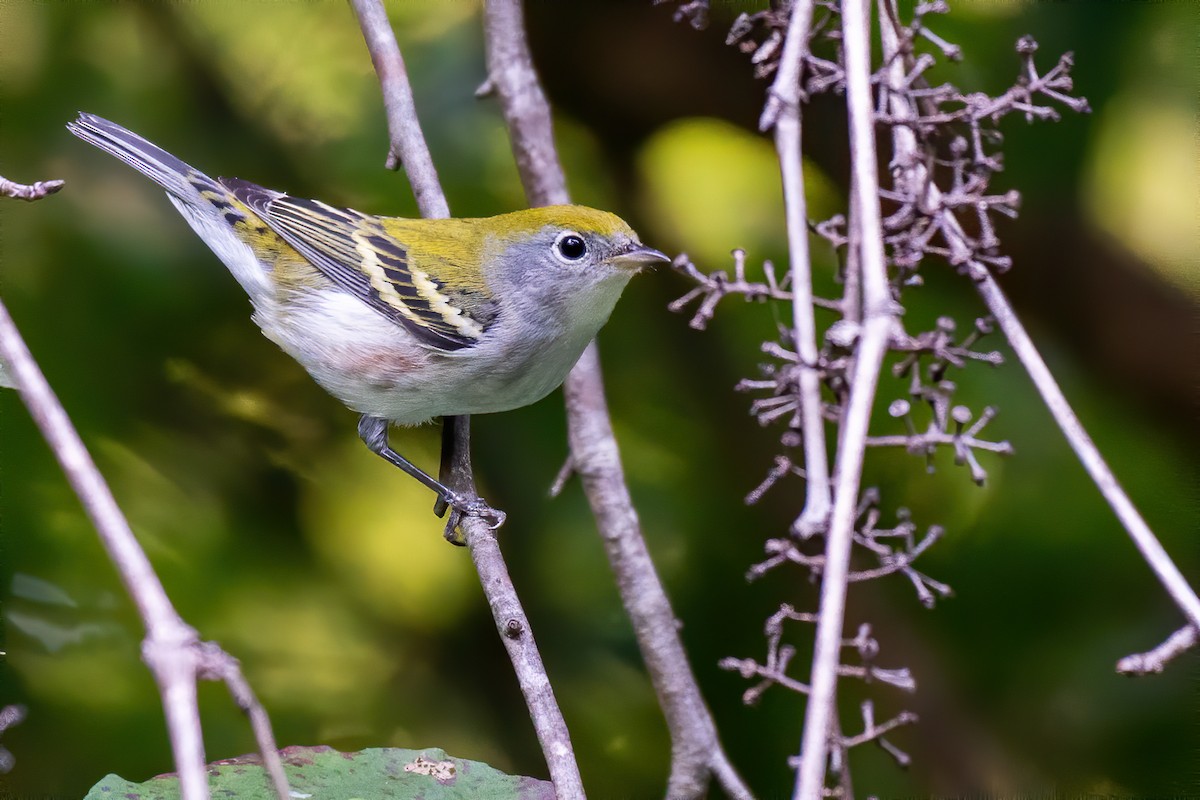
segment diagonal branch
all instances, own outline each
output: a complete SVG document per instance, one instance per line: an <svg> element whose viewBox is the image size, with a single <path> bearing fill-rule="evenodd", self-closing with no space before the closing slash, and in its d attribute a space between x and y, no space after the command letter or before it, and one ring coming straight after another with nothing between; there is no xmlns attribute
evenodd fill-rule
<svg viewBox="0 0 1200 800"><path fill-rule="evenodd" d="M380 82L388 124L390 142L386 167L393 170L402 165L407 175L422 216L429 218L447 218L450 213L424 136L417 120L415 104L404 61L382 3L375 0L350 0L360 24L370 56Z"/></svg>
<svg viewBox="0 0 1200 800"><path fill-rule="evenodd" d="M1131 501L1082 425L990 270L972 258L968 238L952 209L943 210L942 232L950 248L950 263L965 263L984 302L1016 353L1073 450L1156 576L1192 626L1200 631L1200 600ZM909 125L893 125L894 162L898 165L897 180L904 188L919 191L931 207L939 207L944 192L931 180L921 158L915 136ZM900 36L894 14L894 0L879 0L893 10L893 14L883 13L882 36L885 60L892 64L887 74L888 86L898 90L903 79L903 65L897 56ZM899 91L891 91L891 115L900 121L916 119L916 111Z"/></svg>
<svg viewBox="0 0 1200 800"><path fill-rule="evenodd" d="M525 614L493 532L481 517L465 516L460 525L498 629L517 676L558 797L565 800L584 797L584 790L568 732ZM381 83L392 142L388 165L398 158L403 164L423 215L427 217L449 217L449 210L419 123L402 56L381 0L351 0ZM469 417L458 417L453 424L453 445L449 460L450 487L474 497L475 491L469 444Z"/></svg>
<svg viewBox="0 0 1200 800"><path fill-rule="evenodd" d="M34 360L5 306L0 302L0 357L10 378L85 509L137 610L146 630L141 656L151 671L161 696L183 800L201 800L209 796L197 695L197 679L225 680L238 705L249 715L263 761L277 799L288 800L289 790L267 716L242 675L237 662L214 643L201 641L196 630L186 623L173 607L159 579L62 406ZM224 671L215 676L209 667L219 657Z"/></svg>
<svg viewBox="0 0 1200 800"><path fill-rule="evenodd" d="M1162 672L1168 662L1197 645L1200 637L1195 626L1187 625L1176 631L1163 642L1151 651L1130 655L1119 660L1116 666L1117 672L1129 675L1140 675Z"/></svg>
<svg viewBox="0 0 1200 800"><path fill-rule="evenodd" d="M713 720L701 695L678 633L678 624L646 546L624 476L604 394L597 347L591 343L564 383L572 464L581 479L614 572L625 609L629 615L671 735L672 761L666 796L674 800L704 796L710 774L715 776L729 797L752 797L720 746ZM484 11L489 84L498 96L528 201L535 206L570 202L554 143L551 116L527 47L521 0L488 0Z"/></svg>

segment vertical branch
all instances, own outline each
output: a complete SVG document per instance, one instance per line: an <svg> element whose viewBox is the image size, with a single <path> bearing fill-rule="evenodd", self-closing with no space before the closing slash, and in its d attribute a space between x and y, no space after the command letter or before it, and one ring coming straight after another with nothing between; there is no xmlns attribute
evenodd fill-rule
<svg viewBox="0 0 1200 800"><path fill-rule="evenodd" d="M460 524L496 624L515 671L559 800L584 799L584 790L568 732L527 619L513 585L494 534L482 518L466 516ZM389 163L398 157L404 166L423 216L429 217L449 217L449 209L419 123L402 55L380 0L351 0L380 81L386 106L392 148ZM453 446L449 461L450 487L473 496L475 491L469 441L469 417L457 417L453 425Z"/></svg>
<svg viewBox="0 0 1200 800"><path fill-rule="evenodd" d="M837 668L840 659L849 563L868 426L882 363L894 323L894 306L888 286L882 239L870 80L870 24L867 0L844 0L842 18L852 163L853 204L850 220L850 246L857 251L861 272L863 296L863 321L852 374L851 389L837 452L833 510L826 548L810 691L805 717L800 763L794 796L800 800L820 800L823 794L828 749L836 707Z"/></svg>
<svg viewBox="0 0 1200 800"><path fill-rule="evenodd" d="M804 54L807 50L813 10L813 0L798 0L793 6L776 79L769 92L769 98L760 120L760 129L765 131L774 126L776 147L781 168L792 283L792 303L795 346L798 357L798 397L805 461L806 498L803 510L793 526L795 532L805 538L827 527L830 508L829 472L821 394L811 273L801 142L800 84Z"/></svg>
<svg viewBox="0 0 1200 800"><path fill-rule="evenodd" d="M605 398L596 342L590 344L564 383L572 466L581 479L648 670L671 735L672 761L666 796L675 800L704 796L710 775L715 775L728 796L749 799L750 793L728 760L717 737L715 726L697 685L678 634L678 624L647 549L625 480ZM484 9L489 86L497 93L529 204L533 206L570 202L554 143L551 115L528 49L520 0L488 0Z"/></svg>

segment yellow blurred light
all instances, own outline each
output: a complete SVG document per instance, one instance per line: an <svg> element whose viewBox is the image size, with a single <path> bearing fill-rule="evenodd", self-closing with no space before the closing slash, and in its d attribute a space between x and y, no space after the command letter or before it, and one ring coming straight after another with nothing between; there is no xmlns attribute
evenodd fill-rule
<svg viewBox="0 0 1200 800"><path fill-rule="evenodd" d="M663 127L648 141L637 159L646 190L646 214L653 219L658 230L666 231L694 260L712 263L725 262L731 250L740 246L751 253L786 249L782 190L779 166L772 139L719 120L693 117ZM836 191L829 180L806 159L806 196L810 205L810 217L821 218L834 206Z"/></svg>
<svg viewBox="0 0 1200 800"><path fill-rule="evenodd" d="M24 692L31 697L44 699L84 714L92 713L125 712L153 691L151 677L137 660L135 647L127 641L102 643L92 639L84 646L71 647L57 653L45 654L35 653L29 648L22 648L9 654L6 661L20 677Z"/></svg>
<svg viewBox="0 0 1200 800"><path fill-rule="evenodd" d="M32 3L13 2L0 4L0 73L3 77L6 93L15 93L20 89L33 83L40 76L48 42L47 27L42 9Z"/></svg>
<svg viewBox="0 0 1200 800"><path fill-rule="evenodd" d="M275 137L285 142L312 145L344 137L360 129L366 113L378 103L378 87L355 19L344 3L274 3L208 2L173 4L169 7L191 34L200 40L230 98L249 117L269 127Z"/></svg>
<svg viewBox="0 0 1200 800"><path fill-rule="evenodd" d="M992 19L1006 17L1013 17L1025 11L1036 4L1037 0L961 0L953 3L953 14L959 16Z"/></svg>
<svg viewBox="0 0 1200 800"><path fill-rule="evenodd" d="M365 449L360 442L347 440L339 450L329 454L323 465L317 467L303 505L306 534L324 562L344 578L346 587L380 616L420 630L436 630L454 624L478 596L468 553L447 543L442 536L443 522L432 515L434 493ZM434 429L392 433L396 449L418 464L428 467L436 462Z"/></svg>
<svg viewBox="0 0 1200 800"><path fill-rule="evenodd" d="M1196 137L1194 111L1178 103L1167 102L1153 94L1128 92L1118 96L1103 109L1096 143L1089 157L1086 198L1087 210L1093 221L1163 277L1196 298L1200 298L1200 178L1200 139Z"/></svg>
<svg viewBox="0 0 1200 800"><path fill-rule="evenodd" d="M647 191L647 212L659 230L665 231L695 259L713 263L726 260L731 249L739 246L752 251L774 245L778 249L784 240L783 207L778 163L769 140L728 123L712 119L686 119L663 127L647 142L637 160Z"/></svg>
<svg viewBox="0 0 1200 800"><path fill-rule="evenodd" d="M248 674L263 702L275 709L292 708L327 715L343 712L352 716L366 713L399 666L341 594L327 586L291 580L271 580L266 577L253 582L239 581L224 594L205 630L246 663Z"/></svg>

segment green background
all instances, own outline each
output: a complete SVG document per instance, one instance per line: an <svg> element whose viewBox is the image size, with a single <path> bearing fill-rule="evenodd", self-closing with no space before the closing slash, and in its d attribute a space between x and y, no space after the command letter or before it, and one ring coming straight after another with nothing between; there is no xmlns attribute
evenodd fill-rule
<svg viewBox="0 0 1200 800"><path fill-rule="evenodd" d="M63 193L36 204L0 203L0 291L105 475L183 616L237 657L270 712L280 744L434 747L518 773L546 776L525 710L466 553L443 543L427 492L366 452L354 435L354 419L256 331L240 290L150 182L65 132L79 109L115 119L204 170L376 213L416 214L404 177L382 169L387 138L377 85L355 21L345 4L209 1L184 4L0 3L0 173L15 180L66 179ZM889 737L915 759L905 772L873 745L852 756L856 789L882 796L1031 791L1179 794L1200 781L1200 659L1191 653L1158 677L1130 680L1113 673L1116 658L1154 646L1183 623L1060 438L1018 364L956 374L964 402L1001 408L987 432L1016 446L1014 458L984 457L990 480L981 490L942 453L933 476L905 453L872 453L866 480L883 491L885 523L904 504L921 527L944 524L948 534L917 565L957 593L927 612L902 577L853 587L847 629L869 621L882 646L879 666L912 668L918 693L846 683L843 726L858 731L857 702L871 696L881 719L909 707L922 721ZM1002 280L1089 430L1185 574L1200 583L1197 499L1197 249L1196 10L1188 4L963 2L934 28L964 48L966 62L936 73L970 91L1002 92L1017 74L1016 37L1034 34L1045 71L1063 50L1076 51L1076 85L1095 111L1054 125L1006 122L1006 168L992 188L1022 190L1022 216L1000 230L1016 268ZM699 678L735 764L764 798L789 792L803 701L773 688L755 708L740 705L744 680L715 666L723 656L764 658L763 620L783 601L811 611L817 588L794 569L747 586L742 574L800 510L802 484L794 481L750 509L740 499L766 475L781 431L758 427L732 385L757 371L758 344L787 312L729 300L705 334L665 307L689 285L662 270L634 281L600 339L609 400L633 496ZM722 38L740 4L715 2L712 27L700 34L646 3L529 3L531 44L556 111L557 135L574 199L623 214L650 245L691 254L704 270L728 268L731 247L785 264L786 246L772 142L753 132L766 85ZM109 771L138 781L172 768L155 686L139 660L140 625L93 533L16 395L0 394L0 579L4 617L0 703L27 703L30 717L0 740L17 758L2 786L20 795L76 797ZM510 514L502 539L594 797L660 797L668 763L668 739L577 482L554 501L546 493L566 454L563 407L558 393L531 408L474 420L476 463L485 496ZM428 139L455 215L508 211L524 204L496 104L472 95L485 76L477 4L426 0L391 5ZM836 98L819 98L806 118L813 215L828 215L845 202L844 114ZM907 299L910 332L947 313L966 326L982 311L970 285L935 263ZM200 690L209 759L251 752L249 728L218 685ZM436 428L395 432L396 448L431 468L436 462ZM831 292L832 254L817 248L818 284ZM902 382L884 381L880 406L905 393ZM807 631L788 632L806 665ZM900 432L893 419L878 417L873 432Z"/></svg>

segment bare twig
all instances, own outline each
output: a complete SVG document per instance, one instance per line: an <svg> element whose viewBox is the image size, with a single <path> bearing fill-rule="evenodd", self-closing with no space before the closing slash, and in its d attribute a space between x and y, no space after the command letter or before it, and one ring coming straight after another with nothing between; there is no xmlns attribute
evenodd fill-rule
<svg viewBox="0 0 1200 800"><path fill-rule="evenodd" d="M27 201L35 201L57 192L64 186L64 181L60 180L39 181L29 185L21 184L0 176L0 195Z"/></svg>
<svg viewBox="0 0 1200 800"><path fill-rule="evenodd" d="M1083 427L986 264L973 257L973 247L952 209L942 208L940 228L950 250L950 262L964 265L997 325L1007 338L1073 450L1161 583L1193 627L1200 628L1200 600L1135 507ZM911 126L898 124L892 127L898 185L907 193L923 197L930 208L938 208L944 194L931 179L921 159ZM884 13L881 29L885 61L893 59L887 77L889 86L896 90L903 82L903 68L897 55L900 35L890 14ZM891 116L899 121L916 119L916 109L897 91L891 91ZM1063 59L1057 67L1045 76L1040 85L1066 80L1061 74L1070 59ZM1064 96L1051 87L1052 97L1071 101L1071 108L1086 109L1086 102ZM1017 49L1030 59L1035 48L1030 40L1022 39ZM894 11L895 0L879 0Z"/></svg>
<svg viewBox="0 0 1200 800"><path fill-rule="evenodd" d="M510 137L512 150L528 201L533 206L569 204L570 200L562 167L554 143L550 108L532 63L524 27L523 10L520 0L490 0L484 5L485 43L489 82L496 92Z"/></svg>
<svg viewBox="0 0 1200 800"><path fill-rule="evenodd" d="M711 773L731 797L748 799L751 795L723 752L710 714L699 691L678 634L676 619L650 558L625 480L607 409L596 346L591 343L564 383L572 463L592 507L625 607L630 618L671 735L672 762L666 795L673 800L703 796ZM485 34L489 82L499 99L528 201L535 206L570 202L554 143L550 111L533 66L525 36L522 7L519 0L488 0L485 9Z"/></svg>
<svg viewBox="0 0 1200 800"><path fill-rule="evenodd" d="M529 625L492 530L483 518L466 515L460 524L499 632L507 650L532 719L558 798L568 800L584 797L584 790L568 732ZM380 0L351 0L382 85L392 142L390 161L397 156L404 165L422 214L427 217L449 217L449 210L417 118L412 93L398 45ZM455 418L449 478L453 488L470 496L476 495L470 458L469 417Z"/></svg>
<svg viewBox="0 0 1200 800"><path fill-rule="evenodd" d="M583 799L585 795L568 730L559 709L551 684L548 679L528 620L514 591L502 590L498 587L511 587L511 582L494 533L484 520L473 516L468 523L467 542L496 623L513 666L532 718L540 744L545 755L557 798L564 800Z"/></svg>
<svg viewBox="0 0 1200 800"><path fill-rule="evenodd" d="M851 148L853 193L850 226L851 250L857 252L861 270L863 297L863 322L836 459L836 479L821 590L820 613L814 650L811 690L806 710L795 796L799 800L821 800L836 701L837 670L844 618L846 589L868 426L882 363L895 323L895 311L889 288L884 257L872 109L868 0L846 0L841 10Z"/></svg>
<svg viewBox="0 0 1200 800"><path fill-rule="evenodd" d="M812 286L801 142L800 81L804 54L807 50L813 10L813 0L797 0L793 6L777 74L759 124L764 131L774 127L776 148L781 167L790 260L794 341L798 358L797 380L800 426L803 434L806 497L802 512L793 524L794 531L803 538L826 529L831 505L829 471L822 403Z"/></svg>
<svg viewBox="0 0 1200 800"><path fill-rule="evenodd" d="M585 793L568 730L560 710L534 638L531 626L512 583L494 531L482 517L469 516L462 519L461 526L465 531L465 539L498 630L512 664L525 700L554 785L556 797L566 800L583 800ZM475 494L469 443L469 417L458 417L454 426L455 442L451 452L452 460L450 474L455 489Z"/></svg>
<svg viewBox="0 0 1200 800"><path fill-rule="evenodd" d="M258 700L241 670L240 662L213 642L200 642L195 648L198 673L206 679L225 683L234 701L249 719L260 753L269 752L272 756L264 761L264 766L271 778L277 794L282 790L287 793L279 797L290 796L280 760L270 721L265 709Z"/></svg>
<svg viewBox="0 0 1200 800"><path fill-rule="evenodd" d="M263 762L277 798L286 800L290 794L266 713L252 694L235 661L214 643L201 641L196 631L178 615L111 493L58 400L34 360L6 308L0 302L0 360L6 364L13 382L90 518L146 628L141 655L159 686L183 799L200 800L209 796L195 681L202 678L225 680L240 707L250 715ZM223 674L213 675L209 668L216 653L223 657Z"/></svg>
<svg viewBox="0 0 1200 800"><path fill-rule="evenodd" d="M1129 675L1140 675L1162 672L1167 663L1200 643L1200 635L1194 626L1188 625L1175 632L1161 644L1148 652L1129 655L1119 660L1116 666L1117 672Z"/></svg>
<svg viewBox="0 0 1200 800"><path fill-rule="evenodd" d="M700 303L688 325L694 329L703 331L711 320L720 301L729 295L741 295L746 301L781 300L792 302L793 296L789 288L791 281L791 272L786 274L782 281L776 278L774 264L769 260L763 262L764 282L749 281L746 272L746 252L740 248L732 251L734 269L732 278L724 271L701 272L686 254L680 254L673 260L672 267L698 285L668 305L669 311L682 312L693 301L699 298ZM837 311L841 311L841 302L813 296L810 292L811 303L816 306Z"/></svg>
<svg viewBox="0 0 1200 800"><path fill-rule="evenodd" d="M901 766L908 766L911 758L893 746L887 744L883 737L887 733L896 728L917 722L918 716L912 712L902 712L884 723L876 724L874 720L874 709L872 701L864 700L861 706L864 728L863 732L855 736L847 737L839 737L839 746L848 749L872 741L876 741L888 752L892 755Z"/></svg>
<svg viewBox="0 0 1200 800"><path fill-rule="evenodd" d="M995 279L988 273L975 282L976 287L1028 373L1070 445L1159 581L1193 627L1200 628L1200 599L1140 514L1077 417Z"/></svg>
<svg viewBox="0 0 1200 800"><path fill-rule="evenodd" d="M743 692L743 702L748 705L756 703L773 684L804 695L811 693L809 686L787 675L787 670L796 652L794 646L783 644L784 621L798 621L808 623L819 623L819 615L795 611L791 605L785 604L766 621L767 653L765 664L752 659L724 658L719 663L720 668L739 672L744 679L759 678L760 682ZM907 692L916 691L915 679L907 668L890 669L877 667L872 662L878 653L878 643L871 635L870 626L863 624L854 639L840 641L840 647L857 652L862 664L858 665L838 664L837 671L839 676L857 678L865 681L886 683ZM830 723L836 727L840 727L835 716ZM831 745L837 743L837 737L831 737Z"/></svg>
<svg viewBox="0 0 1200 800"><path fill-rule="evenodd" d="M450 214L425 138L417 122L416 109L403 58L383 5L379 0L351 0L381 86L388 123L390 143L386 166L393 170L402 165L410 181L418 207L422 215L429 218L447 218Z"/></svg>

